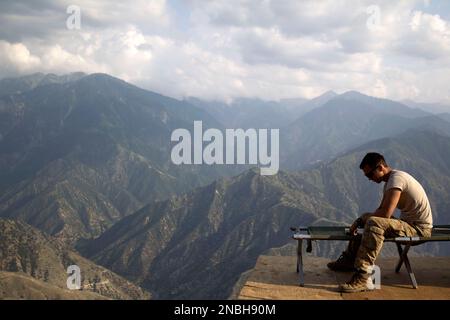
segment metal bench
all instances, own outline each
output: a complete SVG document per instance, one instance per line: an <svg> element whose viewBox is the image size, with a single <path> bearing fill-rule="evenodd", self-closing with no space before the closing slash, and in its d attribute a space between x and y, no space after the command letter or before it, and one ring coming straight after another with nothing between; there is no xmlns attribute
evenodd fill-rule
<svg viewBox="0 0 450 320"><path fill-rule="evenodd" d="M304 286L303 256L302 253L304 239L307 243L306 252L312 252L312 240L341 240L348 241L352 239L352 237L349 233L350 226L312 226L308 227L290 228L294 233L292 238L298 241L297 250L297 273L299 273L299 280L300 286ZM431 237L406 237L386 238L384 242L392 242L396 243L399 255L399 261L395 270L397 274L400 270L404 263L407 270L413 286L416 290L418 287L417 282L407 255L411 247L417 245L433 241L450 241L450 225L437 225L433 228ZM358 229L361 234L363 229Z"/></svg>

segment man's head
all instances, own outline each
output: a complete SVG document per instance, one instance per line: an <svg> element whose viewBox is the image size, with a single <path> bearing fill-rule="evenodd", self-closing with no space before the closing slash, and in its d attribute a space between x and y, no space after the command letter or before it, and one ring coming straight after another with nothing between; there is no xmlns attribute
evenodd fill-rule
<svg viewBox="0 0 450 320"><path fill-rule="evenodd" d="M367 153L361 162L360 169L363 170L364 174L368 179L373 181L379 183L383 181L387 181L389 174L391 170L387 164L383 156L379 153L371 152L372 153Z"/></svg>

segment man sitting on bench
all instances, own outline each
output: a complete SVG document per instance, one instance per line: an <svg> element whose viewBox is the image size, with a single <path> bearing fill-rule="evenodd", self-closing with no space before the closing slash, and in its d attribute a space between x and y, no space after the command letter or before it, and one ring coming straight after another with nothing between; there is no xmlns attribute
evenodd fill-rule
<svg viewBox="0 0 450 320"><path fill-rule="evenodd" d="M432 211L426 194L421 184L406 172L392 169L388 166L383 156L378 153L368 153L361 162L360 167L368 179L377 183L385 182L381 204L375 212L364 214L353 223L350 229L350 234L354 235L347 248L337 260L328 264L329 269L336 271L356 271L349 282L339 286L339 292L356 292L368 290L367 281L370 276L369 269L374 263L381 250L385 238L402 237L412 237L416 236L427 237L431 236L432 226ZM400 219L393 218L393 214L396 207L401 211ZM356 234L358 227L365 227L362 236Z"/></svg>

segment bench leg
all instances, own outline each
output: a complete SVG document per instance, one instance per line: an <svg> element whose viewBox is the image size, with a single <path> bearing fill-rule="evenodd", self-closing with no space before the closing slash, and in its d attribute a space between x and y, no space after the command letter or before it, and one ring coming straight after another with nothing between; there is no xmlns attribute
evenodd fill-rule
<svg viewBox="0 0 450 320"><path fill-rule="evenodd" d="M413 286L416 290L418 287L417 282L414 274L411 267L407 254L411 246L412 245L406 245L403 254L404 254L404 258L403 259L408 272L410 278Z"/></svg>
<svg viewBox="0 0 450 320"><path fill-rule="evenodd" d="M304 285L304 273L303 268L302 249L302 239L298 240L297 253L297 273L299 273L299 284L302 288Z"/></svg>
<svg viewBox="0 0 450 320"><path fill-rule="evenodd" d="M410 262L408 257L407 254L411 246L410 244L407 244L404 249L402 249L401 244L397 243L397 247L399 252L400 258L400 259L397 266L395 271L398 273L399 272L402 265L404 263L410 278L412 284L414 289L418 289L418 285L414 274L412 270Z"/></svg>
<svg viewBox="0 0 450 320"><path fill-rule="evenodd" d="M400 243L396 242L397 248L399 255L399 261L396 267L395 272L398 273L399 273L400 270L403 263L403 251Z"/></svg>

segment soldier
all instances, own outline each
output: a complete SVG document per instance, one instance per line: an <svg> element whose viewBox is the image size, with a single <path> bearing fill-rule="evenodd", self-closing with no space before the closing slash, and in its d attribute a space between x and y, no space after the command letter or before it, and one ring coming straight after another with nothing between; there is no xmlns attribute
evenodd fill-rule
<svg viewBox="0 0 450 320"><path fill-rule="evenodd" d="M336 271L356 271L349 282L339 286L339 292L356 292L369 290L367 282L370 276L369 271L380 252L385 238L400 237L405 236L409 237L418 236L427 237L431 236L432 224L432 211L426 194L421 184L408 173L390 168L381 154L377 153L368 153L361 162L360 168L368 179L377 183L385 182L381 204L375 212L363 214L351 225L350 232L354 237L349 243L348 247L336 261L327 264L330 269ZM397 207L401 212L400 219L393 217L394 212ZM362 236L356 234L358 227L365 227Z"/></svg>

